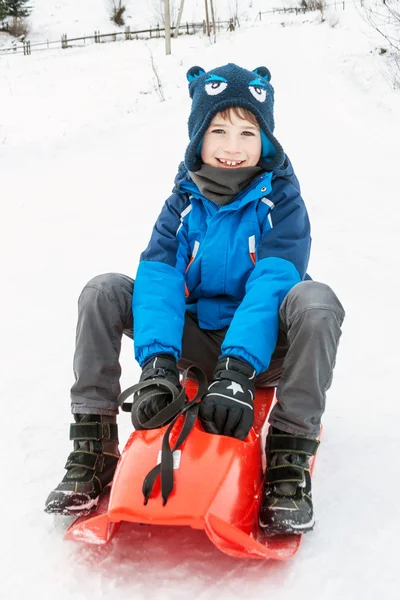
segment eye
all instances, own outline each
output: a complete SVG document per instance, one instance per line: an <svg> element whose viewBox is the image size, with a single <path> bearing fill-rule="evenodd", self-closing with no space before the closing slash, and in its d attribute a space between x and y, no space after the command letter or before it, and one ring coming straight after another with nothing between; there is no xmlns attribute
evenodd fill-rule
<svg viewBox="0 0 400 600"><path fill-rule="evenodd" d="M217 81L213 81L205 84L205 91L206 91L208 95L217 95L223 92L227 87L227 82Z"/></svg>
<svg viewBox="0 0 400 600"><path fill-rule="evenodd" d="M267 93L265 88L264 87L255 85L252 85L248 87L250 91L252 95L252 96L260 102L265 102Z"/></svg>

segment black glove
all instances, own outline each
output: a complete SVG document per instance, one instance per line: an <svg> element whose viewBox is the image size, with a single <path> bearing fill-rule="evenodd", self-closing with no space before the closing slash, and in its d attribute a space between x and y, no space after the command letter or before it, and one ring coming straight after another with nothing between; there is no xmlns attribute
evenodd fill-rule
<svg viewBox="0 0 400 600"><path fill-rule="evenodd" d="M152 418L168 405L173 399L172 392L158 386L157 381L152 385L136 392L134 395L133 403L138 420L144 424ZM161 379L167 380L180 390L179 375L175 358L171 355L165 354L150 357L143 365L140 382Z"/></svg>
<svg viewBox="0 0 400 600"><path fill-rule="evenodd" d="M250 364L232 357L225 357L220 359L213 374L213 378L207 392L200 403L199 416L204 430L209 433L231 436L242 440L247 436L254 421L254 413L253 402L255 390L254 382L255 376L255 370Z"/></svg>

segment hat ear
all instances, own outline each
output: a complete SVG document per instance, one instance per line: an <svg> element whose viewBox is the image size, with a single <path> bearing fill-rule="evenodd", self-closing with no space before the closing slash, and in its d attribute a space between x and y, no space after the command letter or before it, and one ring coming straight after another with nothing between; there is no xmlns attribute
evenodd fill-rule
<svg viewBox="0 0 400 600"><path fill-rule="evenodd" d="M271 74L269 70L264 66L260 66L253 70L253 72L260 76L264 78L269 82L271 79Z"/></svg>
<svg viewBox="0 0 400 600"><path fill-rule="evenodd" d="M204 69L198 66L192 66L187 72L186 76L189 83L190 83L202 75L206 74L205 73Z"/></svg>

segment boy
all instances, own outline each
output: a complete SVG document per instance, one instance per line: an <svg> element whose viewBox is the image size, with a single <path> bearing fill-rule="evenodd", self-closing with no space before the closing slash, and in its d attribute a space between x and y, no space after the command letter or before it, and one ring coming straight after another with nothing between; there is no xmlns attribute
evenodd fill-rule
<svg viewBox="0 0 400 600"><path fill-rule="evenodd" d="M200 405L199 417L206 432L244 439L252 426L255 386L278 385L277 402L271 414L267 445L267 468L259 524L269 534L306 532L313 528L314 521L308 460L316 451L327 389L330 385L345 311L330 287L310 280L306 273L311 242L309 220L290 161L274 136L273 95L269 71L263 66L251 72L230 63L207 73L197 66L187 72L192 105L189 121L189 143L172 192L155 225L149 245L142 255L135 282L125 275L111 274L96 277L86 285L80 297L74 370L76 379L71 391L72 409L76 423L70 427L75 446L66 463L67 475L46 500L46 511L79 515L93 508L101 491L112 479L119 456L116 420L120 370L119 359L122 333L134 336L135 356L142 368L141 381L166 379L178 387L179 369L197 363L206 373L211 383ZM151 385L135 395L136 413L143 424L164 408L172 397L164 388Z"/></svg>

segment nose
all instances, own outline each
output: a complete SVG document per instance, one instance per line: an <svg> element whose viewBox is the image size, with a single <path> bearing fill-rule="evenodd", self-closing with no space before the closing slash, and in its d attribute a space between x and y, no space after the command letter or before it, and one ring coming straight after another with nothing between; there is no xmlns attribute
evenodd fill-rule
<svg viewBox="0 0 400 600"><path fill-rule="evenodd" d="M236 137L231 135L227 135L224 139L223 148L224 152L231 155L235 155L240 153L240 149L238 141Z"/></svg>

